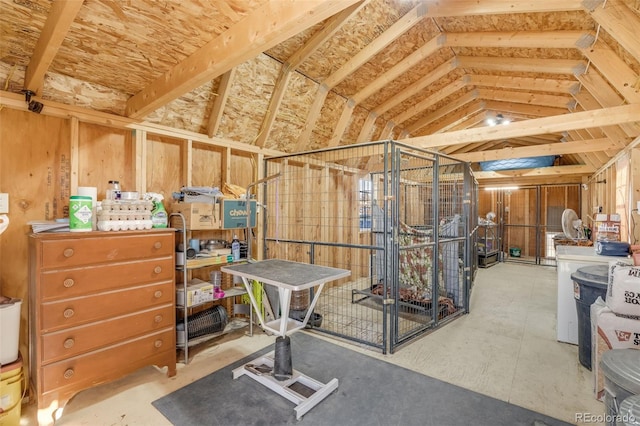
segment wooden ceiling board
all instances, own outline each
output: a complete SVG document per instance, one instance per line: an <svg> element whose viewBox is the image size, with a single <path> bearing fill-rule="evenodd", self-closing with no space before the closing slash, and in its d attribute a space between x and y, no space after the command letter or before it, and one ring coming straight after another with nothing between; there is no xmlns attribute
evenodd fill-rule
<svg viewBox="0 0 640 426"><path fill-rule="evenodd" d="M46 21L51 7L50 1L46 0L19 1L7 0L0 0L0 42L0 59L7 64L25 67L29 64L30 59Z"/></svg>
<svg viewBox="0 0 640 426"><path fill-rule="evenodd" d="M353 54L360 51L392 25L402 16L413 8L416 1L385 0L383 1L371 1L351 20L326 43L305 61L299 68L302 73L317 81L323 81L352 58Z"/></svg>
<svg viewBox="0 0 640 426"><path fill-rule="evenodd" d="M159 2L152 0L137 0L133 2L98 1L87 1L87 7L82 7L50 69L62 74L75 75L84 80L108 86L132 95L148 84L244 17L246 13L258 7L265 0L250 0L246 2L207 2L208 4L197 2Z"/></svg>
<svg viewBox="0 0 640 426"><path fill-rule="evenodd" d="M598 34L599 39L605 42L637 75L640 75L640 61L632 55L625 49L605 30L601 28L599 35Z"/></svg>
<svg viewBox="0 0 640 426"><path fill-rule="evenodd" d="M298 73L293 73L290 80L282 103L278 111L270 136L267 142L271 142L270 147L289 153L295 144L291 142L295 140L302 131L308 111L314 99L317 89L317 84Z"/></svg>
<svg viewBox="0 0 640 426"><path fill-rule="evenodd" d="M463 76L464 71L456 69L443 77L432 83L429 86L414 93L407 99L384 113L383 116L387 119L391 119L410 109L436 93L459 79ZM437 63L433 65L433 68L429 67L429 69L434 69L441 65L446 63L446 59L449 55L443 50L443 57L439 58ZM381 96L386 93L392 99L395 86L393 83L385 91L380 94ZM425 70L424 76L429 76L429 73ZM376 97L372 97L371 101L376 100ZM367 106L368 102L363 104ZM400 89L405 90L404 87Z"/></svg>
<svg viewBox="0 0 640 426"><path fill-rule="evenodd" d="M379 76L412 53L418 48L426 43L438 35L439 31L432 21L427 19L422 19L415 25L402 35L391 43L381 52L372 57L369 61L346 78L345 80L335 87L336 92L344 96L350 97L362 89L370 82L374 80Z"/></svg>
<svg viewBox="0 0 640 426"><path fill-rule="evenodd" d="M497 0L444 2L413 0L363 0L338 13L339 6L326 6L316 20L274 6L271 0L185 0L180 2L85 0L69 28L56 34L62 38L61 46L43 44L55 50L42 56L43 30L56 19L49 0L0 0L0 81L3 89L16 93L24 88L26 69L40 58L49 65L44 75L41 99L128 117L145 117L147 123L207 135L211 117L221 79L217 71L192 75L188 82L171 75L192 63L188 59L225 32L243 39L242 29L252 29L279 42L261 42L247 39L252 57L235 54L242 47L230 40L236 73L228 89L214 136L283 152L355 143L366 137L375 139L396 138L419 142L433 135L446 136L456 144L441 148L447 152L469 152L490 150L508 143L514 146L536 146L565 136L571 141L605 137L621 150L640 133L640 121L624 120L598 121L601 126L535 135L537 120L562 116L577 111L619 111L614 108L640 101L640 59L631 33L640 15L639 0L502 2ZM474 134L461 131L485 127L484 118L499 112L525 127L508 138L474 141ZM613 149L563 155L562 164L599 167L617 152ZM291 71L285 85L276 86L284 64L312 45L318 47ZM275 26L288 21L287 39L262 27L257 9L268 4L269 18ZM205 66L207 55L199 55L196 66ZM215 54L224 56L224 42L216 46ZM610 8L624 9L625 15L617 18ZM579 176L587 169L572 169ZM304 20L305 25L296 25L293 20Z"/></svg>

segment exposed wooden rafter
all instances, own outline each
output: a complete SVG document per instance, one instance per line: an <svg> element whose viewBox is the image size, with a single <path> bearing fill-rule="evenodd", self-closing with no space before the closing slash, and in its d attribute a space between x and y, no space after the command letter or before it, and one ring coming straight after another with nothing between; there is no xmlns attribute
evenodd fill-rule
<svg viewBox="0 0 640 426"><path fill-rule="evenodd" d="M275 2L268 2L234 25L158 78L127 101L125 114L130 118L143 117L161 106L221 75L234 67L311 26L324 20L357 2L357 0L310 0L302 2L291 0L282 0Z"/></svg>
<svg viewBox="0 0 640 426"><path fill-rule="evenodd" d="M39 95L41 94L45 75L58 50L65 38L70 27L75 19L83 4L83 0L59 0L52 3L45 25L41 33L26 71L24 82L24 89L29 90Z"/></svg>
<svg viewBox="0 0 640 426"><path fill-rule="evenodd" d="M509 126L483 127L426 136L404 139L403 142L420 147L427 148L508 138L541 134L571 130L605 126L638 121L640 117L640 103L567 114L511 123Z"/></svg>

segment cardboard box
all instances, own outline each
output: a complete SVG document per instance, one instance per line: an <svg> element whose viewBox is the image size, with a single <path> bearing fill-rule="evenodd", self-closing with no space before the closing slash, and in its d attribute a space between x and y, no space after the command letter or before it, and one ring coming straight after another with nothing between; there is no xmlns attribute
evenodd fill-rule
<svg viewBox="0 0 640 426"><path fill-rule="evenodd" d="M247 228L247 204L246 200L236 199L222 199L221 204L222 228L224 229ZM250 200L250 227L256 227L256 216L257 204L255 200Z"/></svg>
<svg viewBox="0 0 640 426"><path fill-rule="evenodd" d="M597 214L594 223L594 227L593 231L594 235L594 241L620 241L620 214Z"/></svg>
<svg viewBox="0 0 640 426"><path fill-rule="evenodd" d="M595 303L591 305L590 315L591 317L591 324L592 346L591 351L594 392L596 399L602 401L604 397L605 378L600 363L603 353L612 349L624 349L628 348L640 350L640 320L631 319L615 315L615 313L608 308L602 298L598 298Z"/></svg>
<svg viewBox="0 0 640 426"><path fill-rule="evenodd" d="M184 290L181 285L178 285L176 292L176 305L189 307L212 301L214 300L213 284L196 278L189 281L187 287L186 302L185 297Z"/></svg>
<svg viewBox="0 0 640 426"><path fill-rule="evenodd" d="M597 222L620 222L621 218L619 214L596 214L596 216L594 220Z"/></svg>
<svg viewBox="0 0 640 426"><path fill-rule="evenodd" d="M220 215L220 205L212 203L196 203L176 203L172 205L172 213L180 213L184 216L186 228L190 230L202 230L221 229ZM172 226L177 227L182 225L178 223L172 222Z"/></svg>

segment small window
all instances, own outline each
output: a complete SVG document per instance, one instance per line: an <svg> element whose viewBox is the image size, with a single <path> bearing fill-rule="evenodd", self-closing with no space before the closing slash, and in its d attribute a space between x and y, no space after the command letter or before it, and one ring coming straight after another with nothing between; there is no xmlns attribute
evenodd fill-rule
<svg viewBox="0 0 640 426"><path fill-rule="evenodd" d="M363 231L371 230L372 222L372 213L371 209L372 193L372 183L370 180L360 179L359 182L359 212L360 230Z"/></svg>

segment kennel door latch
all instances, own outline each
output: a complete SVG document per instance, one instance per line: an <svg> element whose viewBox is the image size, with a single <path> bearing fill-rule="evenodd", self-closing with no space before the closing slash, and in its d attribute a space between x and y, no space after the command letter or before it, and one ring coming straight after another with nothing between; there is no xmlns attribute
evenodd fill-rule
<svg viewBox="0 0 640 426"><path fill-rule="evenodd" d="M395 304L395 300L390 298L386 298L388 299L383 299L383 304L386 305Z"/></svg>

